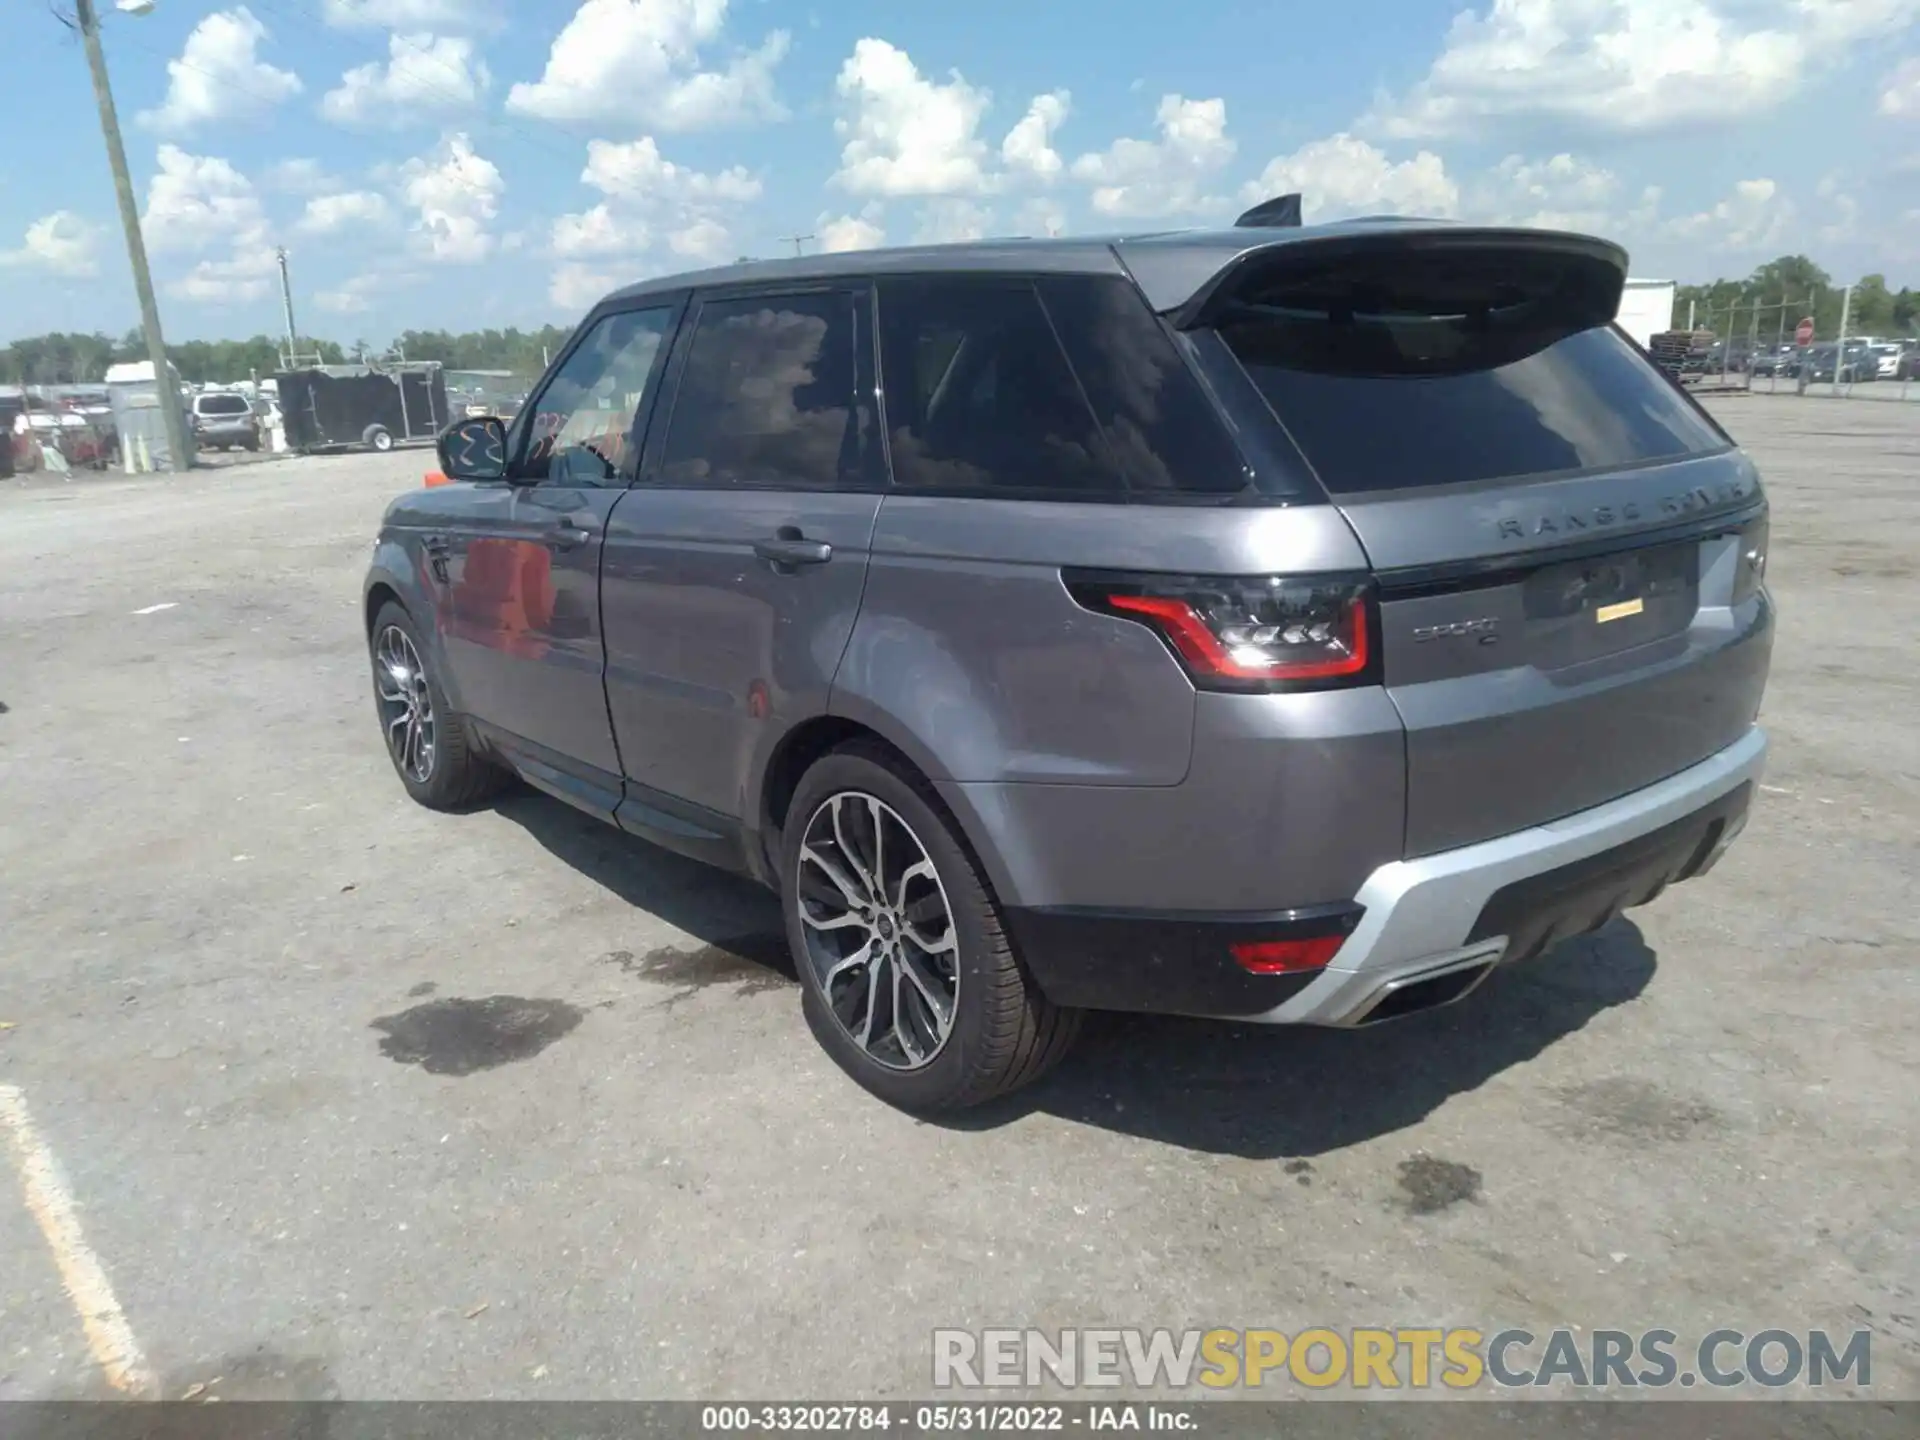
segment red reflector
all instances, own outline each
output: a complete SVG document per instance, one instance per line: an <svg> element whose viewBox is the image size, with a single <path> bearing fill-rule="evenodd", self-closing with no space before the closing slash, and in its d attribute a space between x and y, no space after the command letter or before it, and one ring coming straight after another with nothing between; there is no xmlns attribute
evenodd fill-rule
<svg viewBox="0 0 1920 1440"><path fill-rule="evenodd" d="M1344 934L1298 939L1232 943L1230 950L1238 964L1244 969L1254 974L1281 974L1323 969L1345 941Z"/></svg>

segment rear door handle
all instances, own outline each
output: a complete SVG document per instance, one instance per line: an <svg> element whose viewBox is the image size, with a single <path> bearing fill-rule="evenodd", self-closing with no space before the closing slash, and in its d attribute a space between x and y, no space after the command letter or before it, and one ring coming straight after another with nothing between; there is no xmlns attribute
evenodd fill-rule
<svg viewBox="0 0 1920 1440"><path fill-rule="evenodd" d="M820 564L831 560L832 550L828 543L803 539L796 533L791 535L783 534L753 542L755 555L778 566L795 566Z"/></svg>
<svg viewBox="0 0 1920 1440"><path fill-rule="evenodd" d="M593 540L594 531L581 522L588 520L587 516L567 516L555 519L548 532L548 543L557 549L564 550L576 548Z"/></svg>

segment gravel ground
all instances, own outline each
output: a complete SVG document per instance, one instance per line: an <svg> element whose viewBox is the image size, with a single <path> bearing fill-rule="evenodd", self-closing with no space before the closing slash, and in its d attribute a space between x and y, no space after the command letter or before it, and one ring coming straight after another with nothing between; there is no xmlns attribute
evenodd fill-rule
<svg viewBox="0 0 1920 1440"><path fill-rule="evenodd" d="M70 1186L84 1234L160 1387L227 1396L514 1397L914 1396L928 1392L934 1327L1441 1325L1871 1330L1875 1396L1920 1399L1920 1215L1914 1152L1920 838L1920 410L1738 397L1718 411L1765 467L1775 506L1772 581L1783 615L1765 718L1777 747L1753 823L1714 875L1483 989L1467 1006L1363 1034L1267 1031L1176 1020L1104 1019L1058 1075L1003 1107L945 1126L887 1111L840 1076L806 1034L767 895L634 842L531 793L461 818L409 805L378 747L363 658L358 583L381 506L425 468L422 455L293 459L160 481L17 482L0 490L0 1065ZM0 1399L109 1393L48 1242L46 1204L0 1164Z"/></svg>

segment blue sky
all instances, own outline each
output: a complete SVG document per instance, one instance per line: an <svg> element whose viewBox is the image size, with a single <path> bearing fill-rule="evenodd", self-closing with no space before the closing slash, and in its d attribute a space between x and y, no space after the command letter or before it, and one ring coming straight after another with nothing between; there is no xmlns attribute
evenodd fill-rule
<svg viewBox="0 0 1920 1440"><path fill-rule="evenodd" d="M1920 283L1920 0L1121 0L971 0L966 5L797 0L162 0L140 17L101 0L107 49L170 338L238 336L280 329L274 247L289 249L302 331L381 344L401 330L568 321L614 284L739 256L787 253L797 233L811 249L1002 234L1099 232L1223 221L1262 195L1302 189L1310 220L1389 211L1568 226L1622 240L1641 274L1691 280L1738 273L1782 252L1807 252L1843 280L1879 270L1895 285ZM136 312L81 46L41 0L9 0L7 161L0 165L0 339L58 329L125 331Z"/></svg>

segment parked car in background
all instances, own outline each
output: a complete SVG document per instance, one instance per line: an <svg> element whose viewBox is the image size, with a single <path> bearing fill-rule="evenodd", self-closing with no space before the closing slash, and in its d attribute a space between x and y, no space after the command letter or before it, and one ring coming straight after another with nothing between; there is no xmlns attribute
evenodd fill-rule
<svg viewBox="0 0 1920 1440"><path fill-rule="evenodd" d="M1869 347L1876 361L1877 378L1892 379L1897 377L1902 347L1896 342L1878 342Z"/></svg>
<svg viewBox="0 0 1920 1440"><path fill-rule="evenodd" d="M197 448L227 451L237 447L256 452L261 446L261 423L252 405L244 395L234 392L203 392L194 396L190 414L192 430Z"/></svg>
<svg viewBox="0 0 1920 1440"><path fill-rule="evenodd" d="M458 810L516 776L611 824L774 889L814 1036L861 1085L908 1110L967 1107L1035 1080L1064 1055L1087 1008L1357 1027L1439 1006L1711 868L1744 826L1767 746L1755 720L1768 670L1767 505L1753 461L1615 325L1628 257L1616 245L1575 235L1418 222L1272 228L1260 208L1233 230L815 255L649 280L592 309L516 421L459 419L439 439L440 476L386 510L363 589L377 727L400 784L420 804ZM1342 1103L1331 1071L1323 1094L1261 1097L1271 1105Z"/></svg>
<svg viewBox="0 0 1920 1440"><path fill-rule="evenodd" d="M1793 365L1798 348L1789 343L1766 348L1756 354L1751 365L1751 374L1757 377L1791 376L1794 372Z"/></svg>
<svg viewBox="0 0 1920 1440"><path fill-rule="evenodd" d="M1920 379L1920 345L1910 345L1903 349L1896 368L1896 378L1903 381Z"/></svg>
<svg viewBox="0 0 1920 1440"><path fill-rule="evenodd" d="M1713 342L1704 359L1702 373L1709 377L1722 374L1732 375L1746 373L1753 361L1753 350L1749 343L1743 340Z"/></svg>
<svg viewBox="0 0 1920 1440"><path fill-rule="evenodd" d="M1803 363L1810 383L1836 383L1836 364L1838 384L1864 383L1877 376L1877 359L1863 346L1848 345L1844 357L1839 354L1839 347L1831 342L1811 347Z"/></svg>

